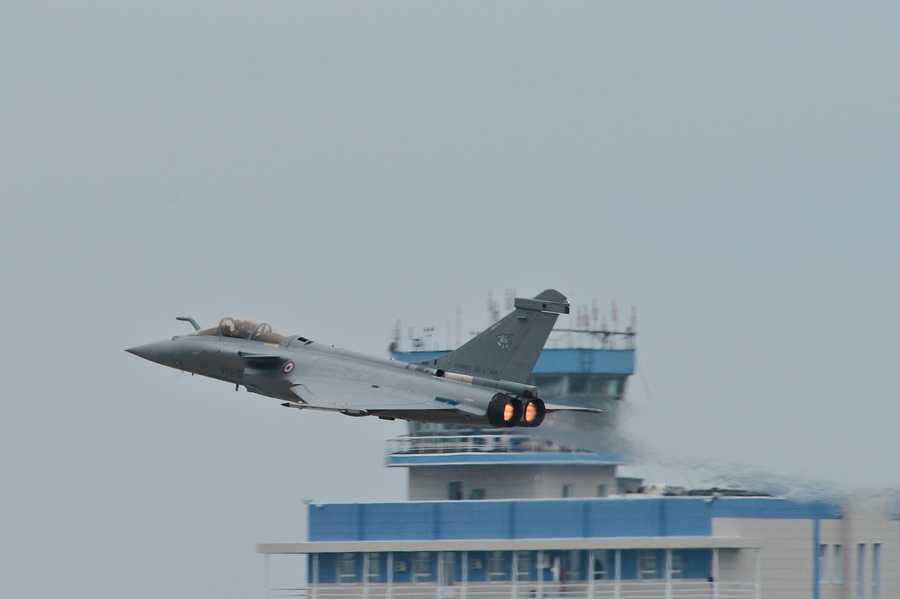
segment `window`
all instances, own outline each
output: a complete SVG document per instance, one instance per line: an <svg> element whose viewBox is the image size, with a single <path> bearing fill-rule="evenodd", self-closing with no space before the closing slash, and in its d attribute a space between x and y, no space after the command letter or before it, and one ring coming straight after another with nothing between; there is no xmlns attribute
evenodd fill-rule
<svg viewBox="0 0 900 599"><path fill-rule="evenodd" d="M587 375L569 375L569 381L568 390L570 394L582 394L587 391L588 377Z"/></svg>
<svg viewBox="0 0 900 599"><path fill-rule="evenodd" d="M338 561L338 583L352 583L356 582L356 553L340 553Z"/></svg>
<svg viewBox="0 0 900 599"><path fill-rule="evenodd" d="M479 488L477 489L472 489L470 492L470 500L481 500L485 499L485 489Z"/></svg>
<svg viewBox="0 0 900 599"><path fill-rule="evenodd" d="M607 394L614 397L622 394L623 390L623 385L624 379L618 378L610 379L607 388Z"/></svg>
<svg viewBox="0 0 900 599"><path fill-rule="evenodd" d="M504 552L500 551L492 551L488 553L488 580L492 582L507 580L506 579Z"/></svg>
<svg viewBox="0 0 900 599"><path fill-rule="evenodd" d="M461 500L463 497L462 482L455 481L448 483L448 493L447 500Z"/></svg>
<svg viewBox="0 0 900 599"><path fill-rule="evenodd" d="M597 486L597 497L607 497L608 495L608 489L606 484L600 484L598 485Z"/></svg>
<svg viewBox="0 0 900 599"><path fill-rule="evenodd" d="M857 580L856 599L866 599L866 544L860 543L857 547Z"/></svg>
<svg viewBox="0 0 900 599"><path fill-rule="evenodd" d="M560 578L565 581L576 581L581 580L581 567L580 569L581 556L579 551L568 551L563 553L561 567Z"/></svg>
<svg viewBox="0 0 900 599"><path fill-rule="evenodd" d="M603 580L607 578L607 550L594 550L592 555L593 565L593 580Z"/></svg>
<svg viewBox="0 0 900 599"><path fill-rule="evenodd" d="M681 579L683 576L683 556L679 553L673 552L671 556L671 564L670 579Z"/></svg>
<svg viewBox="0 0 900 599"><path fill-rule="evenodd" d="M456 575L455 554L452 552L443 552L439 554L440 560L440 577L439 581L440 586L450 586L455 583Z"/></svg>
<svg viewBox="0 0 900 599"><path fill-rule="evenodd" d="M432 580L431 561L431 554L428 552L415 552L413 559L413 581L418 583L431 582Z"/></svg>
<svg viewBox="0 0 900 599"><path fill-rule="evenodd" d="M639 578L643 580L646 579L654 579L658 577L657 570L657 556L655 552L645 551L641 551L639 555Z"/></svg>
<svg viewBox="0 0 900 599"><path fill-rule="evenodd" d="M820 544L818 550L818 579L819 583L829 583L828 555L828 545L824 544Z"/></svg>
<svg viewBox="0 0 900 599"><path fill-rule="evenodd" d="M540 551L537 554L537 559L536 568L539 570L544 570L552 568L552 562L550 554L546 552Z"/></svg>
<svg viewBox="0 0 900 599"><path fill-rule="evenodd" d="M515 579L518 581L529 581L531 578L531 551L518 551L515 553L516 563L515 569L516 567Z"/></svg>
<svg viewBox="0 0 900 599"><path fill-rule="evenodd" d="M367 564L366 581L372 583L376 583L381 581L380 553L367 553Z"/></svg>
<svg viewBox="0 0 900 599"><path fill-rule="evenodd" d="M575 491L574 484L570 483L562 484L562 498L570 498L575 496Z"/></svg>
<svg viewBox="0 0 900 599"><path fill-rule="evenodd" d="M435 423L429 423L409 422L410 428L410 432L414 435L436 433L446 433L450 430L447 425Z"/></svg>
<svg viewBox="0 0 900 599"><path fill-rule="evenodd" d="M837 584L843 584L843 546L837 543L834 547L832 565L832 581Z"/></svg>
<svg viewBox="0 0 900 599"><path fill-rule="evenodd" d="M871 586L871 599L881 599L881 549L882 545L879 543L874 543L872 547Z"/></svg>
<svg viewBox="0 0 900 599"><path fill-rule="evenodd" d="M558 375L536 375L532 377L533 379L532 384L538 387L542 398L558 398L564 396L563 387L563 378Z"/></svg>
<svg viewBox="0 0 900 599"><path fill-rule="evenodd" d="M608 387L608 379L604 377L599 377L595 376L590 379L589 384L589 390L591 394L604 394Z"/></svg>
<svg viewBox="0 0 900 599"><path fill-rule="evenodd" d="M638 478L622 477L617 477L617 494L629 494L637 492L643 483L643 480Z"/></svg>

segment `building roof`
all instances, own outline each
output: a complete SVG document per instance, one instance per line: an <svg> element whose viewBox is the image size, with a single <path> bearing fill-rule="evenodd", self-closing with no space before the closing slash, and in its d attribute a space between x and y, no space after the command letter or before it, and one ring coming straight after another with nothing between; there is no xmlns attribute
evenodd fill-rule
<svg viewBox="0 0 900 599"><path fill-rule="evenodd" d="M819 502L802 503L776 497L656 497L634 496L627 498L451 501L311 505L309 509L309 542L415 541L531 539L641 537L711 537L713 518L816 519L840 519L838 506Z"/></svg>
<svg viewBox="0 0 900 599"><path fill-rule="evenodd" d="M511 540L507 539L451 540L396 541L276 543L258 544L257 552L263 554L296 554L365 552L464 551L561 550L612 549L747 549L761 547L761 539L736 537L616 537L594 538L563 538Z"/></svg>

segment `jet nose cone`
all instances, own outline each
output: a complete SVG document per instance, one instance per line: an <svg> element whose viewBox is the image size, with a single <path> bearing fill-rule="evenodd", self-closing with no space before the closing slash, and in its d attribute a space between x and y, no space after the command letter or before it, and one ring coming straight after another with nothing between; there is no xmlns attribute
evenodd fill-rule
<svg viewBox="0 0 900 599"><path fill-rule="evenodd" d="M133 347L124 350L132 354L153 362L162 363L164 354L163 345L167 342L157 342Z"/></svg>

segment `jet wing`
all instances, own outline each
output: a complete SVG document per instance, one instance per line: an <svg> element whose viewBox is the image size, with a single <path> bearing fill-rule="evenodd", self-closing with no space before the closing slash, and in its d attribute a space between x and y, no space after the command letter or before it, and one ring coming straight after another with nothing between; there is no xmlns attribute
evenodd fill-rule
<svg viewBox="0 0 900 599"><path fill-rule="evenodd" d="M459 410L480 416L485 415L485 410L472 405L411 390L382 384L366 383L357 380L326 377L313 377L305 376L293 384L290 390L297 398L298 408L334 411L363 415L370 412L387 411Z"/></svg>

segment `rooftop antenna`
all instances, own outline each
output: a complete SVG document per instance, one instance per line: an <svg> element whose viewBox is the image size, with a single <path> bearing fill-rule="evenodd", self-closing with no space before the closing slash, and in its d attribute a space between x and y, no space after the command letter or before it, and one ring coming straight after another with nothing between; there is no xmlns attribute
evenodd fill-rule
<svg viewBox="0 0 900 599"><path fill-rule="evenodd" d="M627 339L630 349L635 349L635 340L637 320L637 308L633 304L631 312L631 320L629 328L628 326L628 331L631 335Z"/></svg>
<svg viewBox="0 0 900 599"><path fill-rule="evenodd" d="M599 303L596 298L592 300L592 328L596 330L597 328L599 317Z"/></svg>
<svg viewBox="0 0 900 599"><path fill-rule="evenodd" d="M608 326L606 313L602 315L601 326L602 337L601 348L607 348L609 343Z"/></svg>
<svg viewBox="0 0 900 599"><path fill-rule="evenodd" d="M399 345L401 337L401 332L402 328L401 324L401 320L398 319L395 324L392 339L392 341L389 346L388 350L390 354L395 354L399 349Z"/></svg>
<svg viewBox="0 0 900 599"><path fill-rule="evenodd" d="M499 320L499 312L498 303L494 300L493 296L493 292L491 289L488 293L488 300L487 305L490 319L489 326Z"/></svg>

